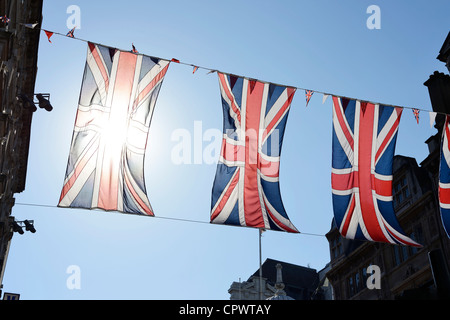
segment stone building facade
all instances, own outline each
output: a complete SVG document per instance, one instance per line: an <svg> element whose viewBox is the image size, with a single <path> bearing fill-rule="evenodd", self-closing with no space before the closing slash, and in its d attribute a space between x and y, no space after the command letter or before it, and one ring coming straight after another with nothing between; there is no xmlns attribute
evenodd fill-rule
<svg viewBox="0 0 450 320"><path fill-rule="evenodd" d="M2 287L2 283L10 241L14 232L14 218L10 216L14 202L14 194L24 191L25 185L30 138L30 131L33 112L37 110L34 100L35 96L34 90L37 71L38 48L42 15L42 0L25 1L15 0L0 0L0 14L2 18L0 22L0 295ZM26 26L25 24L35 24L35 29Z"/></svg>
<svg viewBox="0 0 450 320"><path fill-rule="evenodd" d="M320 283L319 274L315 269L296 265L272 259L266 259L261 267L262 271L262 277L259 276L259 269L245 281L241 282L233 282L228 291L230 295L230 300L311 300Z"/></svg>

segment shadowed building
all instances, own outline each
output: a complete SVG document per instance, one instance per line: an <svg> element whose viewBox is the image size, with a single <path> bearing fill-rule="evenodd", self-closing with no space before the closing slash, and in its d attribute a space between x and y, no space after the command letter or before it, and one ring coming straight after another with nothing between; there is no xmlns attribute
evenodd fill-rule
<svg viewBox="0 0 450 320"><path fill-rule="evenodd" d="M29 1L9 0L0 0L0 14L3 18L0 22L0 154L0 295L10 242L14 231L22 231L22 227L11 216L11 211L14 204L14 194L24 191L25 187L32 115L37 108L33 101L35 96L34 92L37 69L38 46L42 16L42 0ZM36 29L24 26L24 24L35 24Z"/></svg>
<svg viewBox="0 0 450 320"><path fill-rule="evenodd" d="M259 277L259 269L244 282L233 282L229 290L231 300L259 300L262 291L262 299L279 300L311 300L312 295L316 290L319 284L319 273L314 269L300 266L272 259L266 259L262 266L262 278Z"/></svg>

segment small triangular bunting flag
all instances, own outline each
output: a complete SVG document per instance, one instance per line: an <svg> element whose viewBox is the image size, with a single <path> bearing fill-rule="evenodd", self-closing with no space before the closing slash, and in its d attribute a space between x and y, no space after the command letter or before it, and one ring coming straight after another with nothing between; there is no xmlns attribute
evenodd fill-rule
<svg viewBox="0 0 450 320"><path fill-rule="evenodd" d="M420 110L418 109L414 109L412 110L417 122L418 125L419 123L419 114Z"/></svg>
<svg viewBox="0 0 450 320"><path fill-rule="evenodd" d="M50 31L44 30L44 31L47 36L49 42L52 43L50 39L54 33Z"/></svg>
<svg viewBox="0 0 450 320"><path fill-rule="evenodd" d="M437 114L436 112L429 112L430 122L430 127L433 127L434 122L435 124L435 119Z"/></svg>
<svg viewBox="0 0 450 320"><path fill-rule="evenodd" d="M32 24L28 23L30 24L24 24L24 26L28 28L33 29L39 24L37 23Z"/></svg>
<svg viewBox="0 0 450 320"><path fill-rule="evenodd" d="M306 102L306 107L307 107L310 100L314 92L311 90L305 90Z"/></svg>
<svg viewBox="0 0 450 320"><path fill-rule="evenodd" d="M66 35L67 37L74 38L74 33L76 26L72 28Z"/></svg>

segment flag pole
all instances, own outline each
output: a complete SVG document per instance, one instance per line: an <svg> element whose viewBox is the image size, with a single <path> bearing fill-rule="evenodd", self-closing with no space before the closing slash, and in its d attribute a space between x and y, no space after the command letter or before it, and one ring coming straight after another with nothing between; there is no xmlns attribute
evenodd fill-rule
<svg viewBox="0 0 450 320"><path fill-rule="evenodd" d="M261 228L258 229L259 237L259 276L260 286L259 284L260 289L259 292L260 290L259 296L260 294L260 300L263 300L263 296L262 279L262 247L261 242L262 232L265 230Z"/></svg>

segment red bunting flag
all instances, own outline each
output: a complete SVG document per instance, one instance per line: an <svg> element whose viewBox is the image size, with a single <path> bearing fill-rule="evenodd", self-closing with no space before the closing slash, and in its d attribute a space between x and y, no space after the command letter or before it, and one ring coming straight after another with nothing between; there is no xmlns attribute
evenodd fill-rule
<svg viewBox="0 0 450 320"><path fill-rule="evenodd" d="M420 113L419 109L413 109L413 113L416 119L417 123L418 125L419 123L419 111Z"/></svg>
<svg viewBox="0 0 450 320"><path fill-rule="evenodd" d="M180 63L180 61L178 59L172 58L171 61L176 63Z"/></svg>
<svg viewBox="0 0 450 320"><path fill-rule="evenodd" d="M193 74L197 71L199 67L197 66L193 66Z"/></svg>
<svg viewBox="0 0 450 320"><path fill-rule="evenodd" d="M50 39L54 33L50 31L44 30L44 31L46 34L49 42L52 43Z"/></svg>

